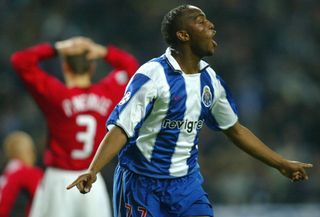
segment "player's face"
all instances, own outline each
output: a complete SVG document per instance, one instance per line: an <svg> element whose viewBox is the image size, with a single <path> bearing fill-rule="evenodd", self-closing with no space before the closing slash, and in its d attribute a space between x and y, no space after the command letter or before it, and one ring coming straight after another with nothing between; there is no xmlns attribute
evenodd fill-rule
<svg viewBox="0 0 320 217"><path fill-rule="evenodd" d="M217 44L213 39L213 38L216 33L214 29L214 24L208 20L206 16L201 9L193 6L190 6L185 13L183 22L186 29L190 37L190 45L192 50L196 55L200 57L209 56L213 54Z"/></svg>

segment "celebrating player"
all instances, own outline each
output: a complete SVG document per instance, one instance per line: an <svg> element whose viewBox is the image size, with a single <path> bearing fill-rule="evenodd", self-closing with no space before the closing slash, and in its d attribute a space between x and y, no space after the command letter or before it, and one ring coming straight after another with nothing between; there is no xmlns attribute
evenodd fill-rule
<svg viewBox="0 0 320 217"><path fill-rule="evenodd" d="M169 47L163 55L148 62L141 66L127 87L125 95L113 111L107 122L109 131L104 138L87 172L82 175L66 188L70 189L76 185L81 193L88 193L96 179L97 172L112 159L119 152L119 163L114 174L114 216L155 216L159 217L176 216L213 216L213 208L202 186L203 180L199 170L198 159L198 152L199 132L204 124L215 130L222 130L232 142L252 156L277 169L284 175L295 181L308 179L305 169L313 165L287 160L270 149L249 130L239 123L236 105L225 83L202 58L213 54L217 45L214 39L216 33L213 22L209 21L202 10L190 5L184 5L171 10L164 18L162 22L162 34Z"/></svg>
<svg viewBox="0 0 320 217"><path fill-rule="evenodd" d="M43 181L37 192L31 212L31 217L56 217L101 216L108 217L112 216L108 194L103 179L98 174L97 188L88 198L78 194L76 190L72 192L63 191L65 185L79 175L81 171L87 168L93 157L99 144L106 132L105 122L111 111L121 98L129 80L138 67L137 60L130 54L113 46L105 47L83 37L75 37L64 41L57 42L54 46L48 43L43 43L14 53L12 57L12 63L18 74L44 114L48 125L48 143L44 155L44 162L47 167ZM59 53L62 58L62 65L65 80L65 84L40 68L39 63L46 59L55 58ZM115 69L96 84L92 84L91 78L95 67L93 60L102 58Z"/></svg>

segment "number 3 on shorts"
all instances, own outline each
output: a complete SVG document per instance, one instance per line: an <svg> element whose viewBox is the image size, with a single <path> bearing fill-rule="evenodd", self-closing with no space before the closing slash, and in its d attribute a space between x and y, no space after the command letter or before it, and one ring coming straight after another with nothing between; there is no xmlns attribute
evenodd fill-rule
<svg viewBox="0 0 320 217"><path fill-rule="evenodd" d="M94 117L90 115L80 115L76 117L76 124L79 126L84 126L86 127L86 131L82 132L78 132L76 135L76 140L84 144L82 149L80 150L73 150L71 153L72 158L75 159L84 159L90 156L93 150L94 140L96 132L96 125L97 125L96 121Z"/></svg>

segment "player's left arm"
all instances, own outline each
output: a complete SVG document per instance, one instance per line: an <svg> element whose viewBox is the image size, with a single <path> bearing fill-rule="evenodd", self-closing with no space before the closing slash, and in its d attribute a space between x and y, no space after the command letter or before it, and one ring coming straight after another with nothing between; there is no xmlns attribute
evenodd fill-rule
<svg viewBox="0 0 320 217"><path fill-rule="evenodd" d="M293 180L294 181L307 180L308 176L305 170L314 166L308 163L304 163L296 161L291 161L286 159L271 149L265 144L247 128L242 125L237 121L233 126L223 131L228 138L236 145L243 150L252 156L260 160L268 165L277 169L285 176Z"/></svg>
<svg viewBox="0 0 320 217"><path fill-rule="evenodd" d="M131 54L112 45L108 46L103 46L97 43L93 43L89 52L88 57L90 59L94 59L103 58L106 63L110 64L114 69L98 83L102 85L106 89L105 92L113 92L110 96L113 102L118 102L123 95L124 90L130 79L135 73L139 66L137 59Z"/></svg>
<svg viewBox="0 0 320 217"><path fill-rule="evenodd" d="M113 90L114 93L119 93L115 100L118 101L122 96L126 86L131 78L137 70L139 66L138 61L133 55L112 45L105 47L106 51L104 57L105 62L111 65L113 69L105 78L100 81L106 87Z"/></svg>
<svg viewBox="0 0 320 217"><path fill-rule="evenodd" d="M20 50L12 54L11 58L11 62L13 66L14 70L23 82L28 90L44 113L47 113L49 108L51 108L60 103L60 97L64 91L65 87L61 81L43 69L42 70L41 64L43 60L51 59L56 57L56 50L51 44L46 42L35 45L31 47Z"/></svg>
<svg viewBox="0 0 320 217"><path fill-rule="evenodd" d="M104 58L106 62L112 65L114 69L119 70L127 71L129 79L135 73L139 66L138 61L135 56L130 53L119 48L113 45L108 45L107 48L107 52Z"/></svg>
<svg viewBox="0 0 320 217"><path fill-rule="evenodd" d="M42 43L36 45L32 47L17 51L11 55L11 62L17 74L21 77L24 82L30 85L36 85L39 83L44 83L43 80L45 80L49 77L48 73L40 68L40 62L46 59L54 58L55 54L55 49L48 43Z"/></svg>

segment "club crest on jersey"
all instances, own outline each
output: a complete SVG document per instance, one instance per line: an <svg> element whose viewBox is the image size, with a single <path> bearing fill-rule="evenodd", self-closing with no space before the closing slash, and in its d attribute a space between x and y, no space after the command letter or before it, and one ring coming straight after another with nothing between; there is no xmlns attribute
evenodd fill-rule
<svg viewBox="0 0 320 217"><path fill-rule="evenodd" d="M209 86L207 86L207 85L203 87L202 99L202 103L207 107L210 107L212 104L212 94L210 89Z"/></svg>
<svg viewBox="0 0 320 217"><path fill-rule="evenodd" d="M127 92L119 103L119 105L123 105L124 104L129 100L131 96L131 92L129 92L131 91Z"/></svg>

